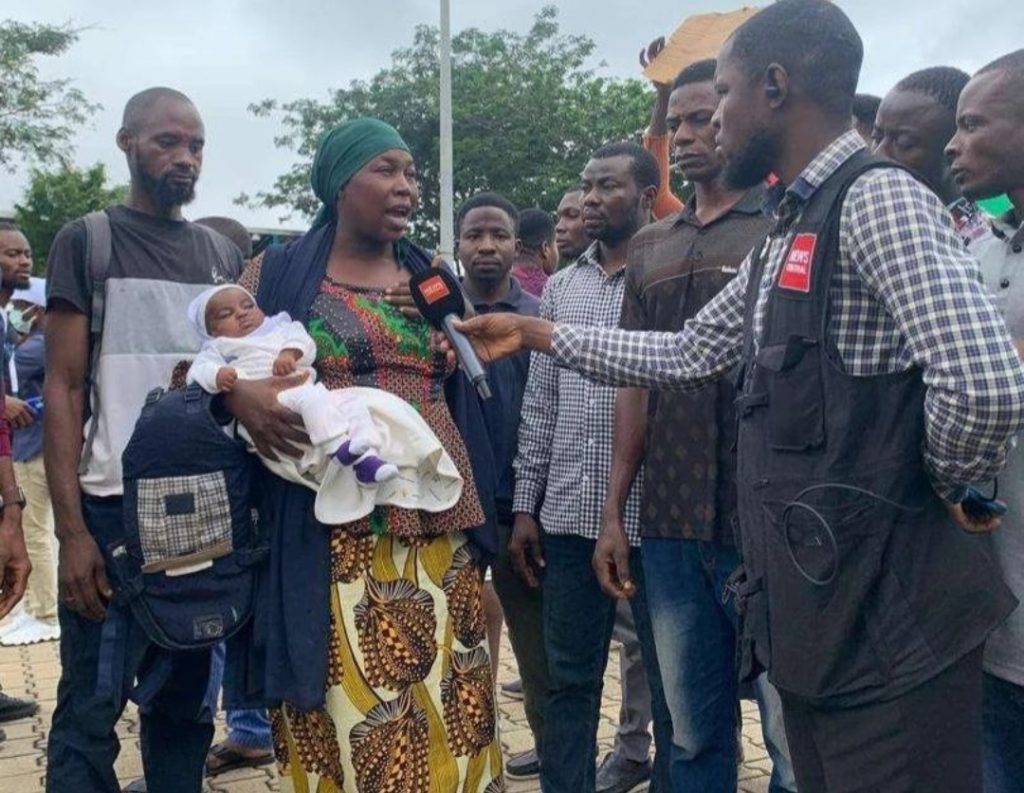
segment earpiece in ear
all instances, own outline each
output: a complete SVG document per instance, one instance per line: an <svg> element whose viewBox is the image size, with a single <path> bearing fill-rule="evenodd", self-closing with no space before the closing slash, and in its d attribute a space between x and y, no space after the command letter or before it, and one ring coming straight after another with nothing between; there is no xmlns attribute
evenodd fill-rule
<svg viewBox="0 0 1024 793"><path fill-rule="evenodd" d="M776 86L767 86L765 90L767 96L773 98L779 97L780 93L780 89Z"/></svg>

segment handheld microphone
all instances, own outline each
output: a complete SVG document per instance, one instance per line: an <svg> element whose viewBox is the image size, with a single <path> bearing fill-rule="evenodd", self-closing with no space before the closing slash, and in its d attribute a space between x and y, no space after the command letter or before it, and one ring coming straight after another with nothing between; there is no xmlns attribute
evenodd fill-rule
<svg viewBox="0 0 1024 793"><path fill-rule="evenodd" d="M419 311L432 326L443 332L453 346L460 365L475 387L481 398L488 399L492 396L483 366L466 336L454 328L453 323L465 315L465 302L459 282L447 269L431 268L414 274L409 281L410 292Z"/></svg>

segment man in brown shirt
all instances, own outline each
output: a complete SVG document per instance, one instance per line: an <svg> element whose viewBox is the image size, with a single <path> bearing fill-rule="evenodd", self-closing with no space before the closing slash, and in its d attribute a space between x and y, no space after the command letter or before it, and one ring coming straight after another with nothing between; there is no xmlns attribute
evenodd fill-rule
<svg viewBox="0 0 1024 793"><path fill-rule="evenodd" d="M657 656L673 726L671 757L672 789L678 793L731 793L736 790L737 674L735 667L735 612L731 599L723 605L726 581L739 562L732 532L736 509L734 389L727 379L690 393L620 389L616 402L613 462L601 533L594 560L605 591L624 597L632 593L622 515L631 484L642 462L646 466L641 508L641 555ZM741 262L767 233L768 221L761 211L764 191L734 192L720 183L721 162L710 121L719 101L713 86L714 59L687 66L672 85L667 120L676 158L696 192L680 212L641 230L631 241L620 327L633 330L678 331L734 277ZM775 766L770 787L772 793L795 790L777 695L763 678L757 691L768 748Z"/></svg>

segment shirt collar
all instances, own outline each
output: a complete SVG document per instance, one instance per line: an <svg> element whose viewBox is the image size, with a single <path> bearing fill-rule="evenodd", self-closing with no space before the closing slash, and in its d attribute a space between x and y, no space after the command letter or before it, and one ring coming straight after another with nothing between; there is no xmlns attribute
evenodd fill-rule
<svg viewBox="0 0 1024 793"><path fill-rule="evenodd" d="M1011 245L1020 247L1024 245L1024 222L1019 222L1016 216L1015 208L1011 208L1010 210L996 217L992 218L991 223L992 230L996 237L1007 242Z"/></svg>
<svg viewBox="0 0 1024 793"><path fill-rule="evenodd" d="M511 286L507 294L493 303L488 303L474 294L468 280L463 279L463 288L467 296L477 310L484 308L492 310L500 309L507 309L518 314L525 294L517 277L510 275Z"/></svg>
<svg viewBox="0 0 1024 793"><path fill-rule="evenodd" d="M866 148L864 141L856 130L850 130L837 138L817 155L805 168L793 183L787 187L787 193L794 193L803 201L807 201L825 181L835 173L848 159L861 150Z"/></svg>
<svg viewBox="0 0 1024 793"><path fill-rule="evenodd" d="M757 215L762 214L765 197L765 188L762 184L748 191L740 201L733 207L731 211L737 212L748 215Z"/></svg>
<svg viewBox="0 0 1024 793"><path fill-rule="evenodd" d="M595 239L580 256L577 260L577 264L583 266L600 266L599 243Z"/></svg>
<svg viewBox="0 0 1024 793"><path fill-rule="evenodd" d="M765 190L763 186L758 186L746 192L740 200L723 215L717 218L713 223L717 223L735 213L747 215L760 215L763 211L765 196ZM677 215L673 225L687 224L700 227L702 225L696 217L696 194L690 197Z"/></svg>
<svg viewBox="0 0 1024 793"><path fill-rule="evenodd" d="M812 197L820 186L829 178L853 155L866 148L864 141L856 130L849 130L841 135L817 154L792 183L783 189L779 185L768 190L764 207L767 214L774 214L777 221L784 217L792 217L795 211Z"/></svg>
<svg viewBox="0 0 1024 793"><path fill-rule="evenodd" d="M595 268L601 276L607 281L623 276L625 271L625 265L610 273L606 273L601 264L599 243L595 240L580 257L576 263L581 266L591 266Z"/></svg>

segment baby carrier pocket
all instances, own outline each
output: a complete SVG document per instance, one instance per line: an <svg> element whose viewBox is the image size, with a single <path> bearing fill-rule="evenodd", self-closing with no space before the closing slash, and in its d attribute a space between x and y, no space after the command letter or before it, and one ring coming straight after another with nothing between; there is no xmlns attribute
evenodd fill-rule
<svg viewBox="0 0 1024 793"><path fill-rule="evenodd" d="M124 510L124 536L108 544L108 556L114 568L117 596L129 606L153 642L168 649L185 650L212 646L237 631L249 618L253 609L256 565L266 557L267 546L251 503L251 473L254 459L243 441L226 432L212 410L213 397L194 385L181 392L151 392L123 456Z"/></svg>

